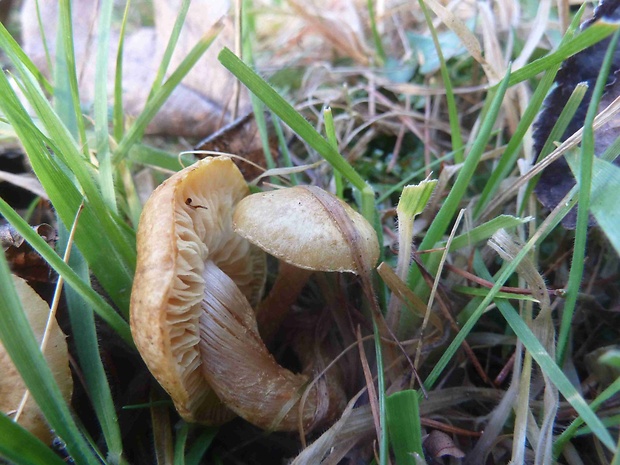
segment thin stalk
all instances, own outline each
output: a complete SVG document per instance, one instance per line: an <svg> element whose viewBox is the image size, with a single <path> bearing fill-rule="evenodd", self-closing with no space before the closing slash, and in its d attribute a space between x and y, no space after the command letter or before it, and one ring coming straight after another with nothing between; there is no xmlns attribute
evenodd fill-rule
<svg viewBox="0 0 620 465"><path fill-rule="evenodd" d="M609 72L620 33L617 29L611 40L593 92L584 123L580 162L579 190L577 212L577 221L574 250L567 286L567 293L558 337L557 350L557 359L559 366L563 366L566 354L572 321L583 274L588 226L594 150L594 138L593 123Z"/></svg>
<svg viewBox="0 0 620 465"><path fill-rule="evenodd" d="M441 47L437 33L424 0L417 0L425 17L426 22L429 28L440 64L440 69L446 93L446 101L448 109L452 148L455 154L455 161L461 164L464 160L462 149L463 143L458 116L459 112L456 104L455 97L449 73Z"/></svg>
<svg viewBox="0 0 620 465"><path fill-rule="evenodd" d="M99 184L105 204L113 213L118 214L114 181L114 172L112 163L109 143L108 114L108 93L107 89L108 75L108 62L113 3L111 0L107 0L100 3L98 30L98 42L96 62L95 89L94 109L95 131L95 141L99 166Z"/></svg>
<svg viewBox="0 0 620 465"><path fill-rule="evenodd" d="M116 141L118 141L122 139L124 132L124 117L122 91L123 63L124 40L125 40L129 9L132 0L127 0L119 34L119 41L116 62L114 87L113 120L113 136Z"/></svg>
<svg viewBox="0 0 620 465"><path fill-rule="evenodd" d="M376 52L379 60L379 66L383 65L386 61L386 54L382 44L381 37L377 27L375 11L374 4L373 0L367 0L367 8L369 16L370 25L371 29Z"/></svg>
<svg viewBox="0 0 620 465"><path fill-rule="evenodd" d="M327 138L330 143L335 150L338 150L338 143L335 128L332 111L330 107L326 107L323 112L325 126L325 130ZM336 195L340 198L343 198L343 193L344 187L342 177L340 173L336 170L334 173L334 179L336 191Z"/></svg>
<svg viewBox="0 0 620 465"><path fill-rule="evenodd" d="M284 164L285 167L293 167L293 165L287 143L279 119L276 115L272 113L272 120L274 128L278 141ZM290 181L292 185L299 185L299 180L296 173L291 173L289 177Z"/></svg>

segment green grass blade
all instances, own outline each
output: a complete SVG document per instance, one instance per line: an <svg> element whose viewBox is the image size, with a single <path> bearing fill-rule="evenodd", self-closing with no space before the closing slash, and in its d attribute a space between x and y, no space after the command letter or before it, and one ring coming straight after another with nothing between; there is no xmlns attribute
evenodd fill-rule
<svg viewBox="0 0 620 465"><path fill-rule="evenodd" d="M0 457L5 459L16 465L67 465L64 461L42 442L26 430L5 415L4 413L0 412L0 438L10 438L10 441L0 441Z"/></svg>
<svg viewBox="0 0 620 465"><path fill-rule="evenodd" d="M450 251L454 251L472 245L489 238L496 232L501 229L511 229L528 222L532 220L532 218L520 218L509 215L500 215L487 222L472 229L463 234L454 237L450 246ZM445 244L443 241L442 246Z"/></svg>
<svg viewBox="0 0 620 465"><path fill-rule="evenodd" d="M67 449L77 464L100 464L94 453L76 425L55 381L50 369L41 352L23 310L13 284L6 258L1 253L0 262L0 339L34 399L44 414L50 426L64 441Z"/></svg>
<svg viewBox="0 0 620 465"><path fill-rule="evenodd" d="M78 360L89 397L98 420L108 449L108 461L112 464L120 463L123 449L121 435L116 414L116 410L99 350L98 339L92 307L84 299L80 294L70 287L65 287L65 293L72 335ZM89 275L87 264L79 251L74 246L68 264L84 283L88 282ZM64 255L68 234L65 228L62 228L59 233L60 238L57 246L60 253Z"/></svg>
<svg viewBox="0 0 620 465"><path fill-rule="evenodd" d="M587 28L568 42L561 46L556 51L538 59L514 72L511 76L509 84L511 86L532 78L541 72L547 70L556 65L560 64L569 57L599 42L615 32L620 26L619 24L600 21Z"/></svg>
<svg viewBox="0 0 620 465"><path fill-rule="evenodd" d="M124 109L122 92L123 92L122 82L123 78L123 59L124 47L129 10L132 0L128 0L126 3L120 30L118 48L116 58L116 62L114 84L113 123L113 136L116 141L122 140L124 132Z"/></svg>
<svg viewBox="0 0 620 465"><path fill-rule="evenodd" d="M176 438L174 448L174 465L185 465L185 451L189 428L187 423L183 423L180 428L176 432Z"/></svg>
<svg viewBox="0 0 620 465"><path fill-rule="evenodd" d="M367 187L367 183L327 140L318 133L307 120L302 117L296 110L267 83L228 49L224 48L218 56L221 63L228 69L253 93L266 105L286 124L333 166L337 170L356 188L361 191Z"/></svg>
<svg viewBox="0 0 620 465"><path fill-rule="evenodd" d="M375 6L373 0L367 0L367 8L373 40L375 47L375 49L379 63L378 63L381 67L386 61L386 54L382 42L381 37L378 30L376 22Z"/></svg>
<svg viewBox="0 0 620 465"><path fill-rule="evenodd" d="M177 44L190 4L190 0L183 0L178 7L178 13L172 30L159 66L147 100L153 98L161 87Z"/></svg>
<svg viewBox="0 0 620 465"><path fill-rule="evenodd" d="M34 76L39 84L44 87L45 91L50 94L52 93L53 89L51 85L22 49L5 27L4 24L0 23L0 49L6 54L10 61L14 63L17 62L22 63L27 70Z"/></svg>
<svg viewBox="0 0 620 465"><path fill-rule="evenodd" d="M338 141L336 133L333 115L331 108L328 107L323 110L323 114L325 127L325 131L327 139L335 150L338 150ZM342 199L343 198L344 186L342 175L336 170L334 173L335 192L338 197Z"/></svg>
<svg viewBox="0 0 620 465"><path fill-rule="evenodd" d="M210 32L203 36L187 55L179 66L151 97L147 102L143 110L120 142L113 155L113 162L117 163L124 159L134 144L139 141L147 126L173 91L210 46L223 26L219 23L214 26Z"/></svg>
<svg viewBox="0 0 620 465"><path fill-rule="evenodd" d="M105 0L99 3L99 21L98 26L94 105L95 139L97 158L99 162L99 184L104 202L111 212L118 213L114 181L114 176L110 153L108 119L108 59L110 44L110 33L112 18L113 0Z"/></svg>
<svg viewBox="0 0 620 465"><path fill-rule="evenodd" d="M71 129L75 129L79 143L85 157L88 157L89 153L84 120L81 111L75 57L71 5L71 0L60 0L58 22L56 60L54 83L54 95L57 110L61 120Z"/></svg>
<svg viewBox="0 0 620 465"><path fill-rule="evenodd" d="M418 401L418 393L413 390L405 390L388 396L386 400L387 416L388 428L393 451L396 458L396 462L400 465L418 465L412 453L416 453L424 457L422 446L422 434Z"/></svg>
<svg viewBox="0 0 620 465"><path fill-rule="evenodd" d="M584 123L580 160L580 168L578 181L579 187L576 228L574 249L567 286L567 293L558 336L557 349L557 359L561 367L566 355L574 311L583 275L588 227L594 151L594 137L593 122L598 110L598 106L607 80L617 43L620 36L620 30L616 30L609 45L593 92Z"/></svg>
<svg viewBox="0 0 620 465"><path fill-rule="evenodd" d="M443 54L436 29L433 24L430 14L424 0L418 0L418 3L425 17L426 22L432 37L435 48L440 64L440 69L444 87L446 92L446 101L448 109L448 113L452 146L452 150L455 154L455 159L456 163L461 163L464 161L462 149L463 147L463 142L459 120L459 115L449 71Z"/></svg>
<svg viewBox="0 0 620 465"><path fill-rule="evenodd" d="M204 455L210 446L217 433L218 429L219 428L212 427L208 428L205 428L199 436L194 440L193 444L190 448L185 457L185 465L199 465L202 463Z"/></svg>
<svg viewBox="0 0 620 465"><path fill-rule="evenodd" d="M583 417L578 417L564 430L554 442L554 457L558 457L566 443L572 439L577 433L578 429L583 423ZM596 410L605 402L617 395L620 391L620 378L618 378L592 401L590 405L591 409Z"/></svg>
<svg viewBox="0 0 620 465"><path fill-rule="evenodd" d="M0 197L0 213L39 254L43 257L58 274L62 276L66 283L76 290L89 304L97 314L113 328L126 343L132 346L133 342L128 324L110 305L73 271L39 235Z"/></svg>
<svg viewBox="0 0 620 465"><path fill-rule="evenodd" d="M175 172L180 170L196 161L196 157L191 153L183 153L179 156L173 155L169 152L153 147L148 146L144 144L138 143L129 151L128 160L160 169Z"/></svg>
<svg viewBox="0 0 620 465"><path fill-rule="evenodd" d="M615 444L609 432L591 408L577 391L570 381L558 366L529 328L510 304L505 300L496 300L496 305L517 336L535 360L557 388L585 422L589 425L592 431L605 446L613 452L615 449Z"/></svg>

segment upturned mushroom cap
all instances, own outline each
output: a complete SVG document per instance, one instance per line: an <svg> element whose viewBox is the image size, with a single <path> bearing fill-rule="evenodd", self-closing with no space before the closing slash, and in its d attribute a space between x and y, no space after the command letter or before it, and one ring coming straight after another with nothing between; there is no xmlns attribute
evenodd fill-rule
<svg viewBox="0 0 620 465"><path fill-rule="evenodd" d="M232 279L251 304L257 304L264 284L265 270L264 254L232 230L232 212L236 204L250 192L240 172L228 157L215 157L202 160L174 175L158 187L146 203L140 220L137 237L137 265L131 297L131 329L137 348L152 374L170 395L179 413L186 421L217 424L229 419L201 372L200 334L199 323L205 286L204 270L206 262L211 262Z"/></svg>
<svg viewBox="0 0 620 465"><path fill-rule="evenodd" d="M56 321L52 320L50 328L44 356L63 397L66 402L70 401L73 390L73 382L69 366L68 352L65 337ZM0 410L12 417L19 406L26 391L26 386L1 342L0 344L0 365L2 372L0 379ZM46 325L50 309L47 303L21 278L13 276L14 284L24 310L38 343L41 343ZM30 395L17 422L22 426L44 442L50 445L52 438L51 431L40 409Z"/></svg>
<svg viewBox="0 0 620 465"><path fill-rule="evenodd" d="M361 273L360 264L365 263L372 266L378 261L379 247L376 234L373 228L363 217L344 202L331 194L315 186L296 186L248 196L237 205L233 217L234 228L237 233L275 257L298 267L318 271L332 271ZM346 216L352 226L348 228L343 226L342 214Z"/></svg>

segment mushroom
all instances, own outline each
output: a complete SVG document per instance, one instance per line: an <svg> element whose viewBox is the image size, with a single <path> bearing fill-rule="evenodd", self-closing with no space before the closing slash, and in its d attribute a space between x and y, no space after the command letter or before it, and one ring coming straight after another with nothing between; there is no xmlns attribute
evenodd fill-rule
<svg viewBox="0 0 620 465"><path fill-rule="evenodd" d="M20 405L27 390L22 379L1 342L0 345L0 365L2 369L2 375L0 379L0 410L11 416L20 412L17 422L47 444L52 444L52 433L40 409L32 397L28 397L24 405ZM69 366L68 350L65 337L55 319L50 322L48 339L44 351L44 355L62 395L66 402L70 401L73 390L73 382ZM34 334L38 342L42 342L50 310L48 304L21 278L13 276L14 285Z"/></svg>
<svg viewBox="0 0 620 465"><path fill-rule="evenodd" d="M234 416L223 407L201 372L201 365L205 363L200 350L200 323L205 311L203 301L206 292L224 284L211 279L214 274L227 277L226 285L233 286L238 297L248 306L257 304L261 294L265 277L265 254L232 231L232 213L235 205L250 192L243 177L229 157L215 157L202 160L176 173L157 188L146 203L141 216L137 236L137 265L131 297L131 330L137 347L149 370L171 397L179 414L187 421L209 424L220 424Z"/></svg>
<svg viewBox="0 0 620 465"><path fill-rule="evenodd" d="M233 219L233 225L236 232L271 255L281 260L279 272L271 292L256 310L261 334L266 341L271 339L312 272L317 271L362 273L362 268L367 268L375 264L380 253L376 233L370 224L346 203L316 186L298 186L290 188L255 194L247 197L236 207Z"/></svg>
<svg viewBox="0 0 620 465"><path fill-rule="evenodd" d="M210 362L202 364L204 375L225 404L248 421L262 428L272 430L293 430L302 426L306 431L334 420L347 402L334 376L327 376L311 386L304 403L300 401L309 382L311 369L306 367L306 373L294 374L279 365L267 350L255 324L247 325L248 315L253 315L252 310L230 279L214 267L206 267L205 272L210 279L219 283L215 290L205 292L205 317L201 318L202 358ZM316 187L296 187L247 196L236 206L233 221L236 232L278 258L294 266L287 268L287 274L297 267L315 271L343 271L360 272L376 262L379 252L377 239L373 229L360 215L339 199ZM271 317L268 308L264 319Z"/></svg>
<svg viewBox="0 0 620 465"><path fill-rule="evenodd" d="M335 271L359 274L363 272L364 262L371 266L378 260L379 252L378 240L374 229L362 216L343 201L316 186L296 186L289 188L254 194L246 198L237 205L233 218L234 230L239 234L268 253L288 263L300 268L316 271Z"/></svg>

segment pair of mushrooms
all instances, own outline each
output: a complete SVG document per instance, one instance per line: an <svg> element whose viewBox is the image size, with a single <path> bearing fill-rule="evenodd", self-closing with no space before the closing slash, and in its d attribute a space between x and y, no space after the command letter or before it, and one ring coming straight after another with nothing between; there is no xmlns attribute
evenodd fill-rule
<svg viewBox="0 0 620 465"><path fill-rule="evenodd" d="M292 291L280 300L277 295L282 288L303 286L311 271L345 271L357 273L360 260L354 253L366 254L364 261L375 264L378 258L379 248L375 232L367 221L342 201L316 187L300 186L251 195L242 175L229 157L214 157L204 159L174 175L157 188L145 205L138 229L138 259L131 299L131 327L136 345L150 371L171 397L179 414L187 421L215 425L231 419L235 414L264 429L279 431L308 430L334 420L346 402L341 390L331 388L328 372L323 382L314 383L306 393L313 369L296 374L280 366L267 349L260 335L255 308L259 311L259 320L269 328L272 309L278 322L282 319L282 308L290 306ZM269 296L261 303L266 271L266 251L280 260L280 273ZM350 246L351 237L345 233L355 229L355 247Z"/></svg>

